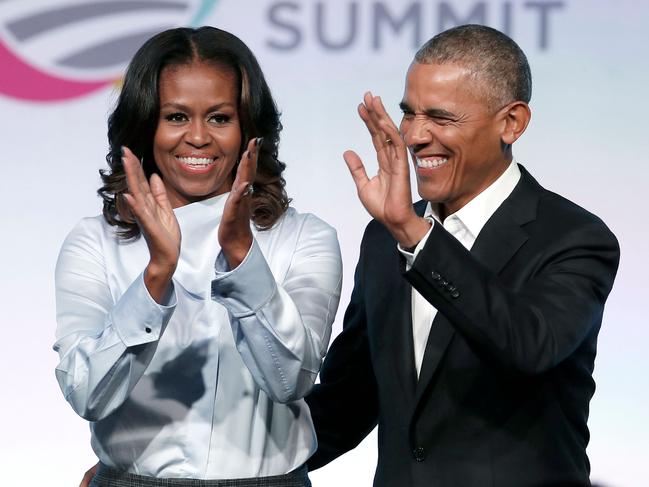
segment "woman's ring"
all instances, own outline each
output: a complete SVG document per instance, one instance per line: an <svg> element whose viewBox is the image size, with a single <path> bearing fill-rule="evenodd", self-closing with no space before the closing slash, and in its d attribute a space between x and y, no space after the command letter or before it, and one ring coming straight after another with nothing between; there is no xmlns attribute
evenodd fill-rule
<svg viewBox="0 0 649 487"><path fill-rule="evenodd" d="M254 189L253 184L249 184L246 188L243 195L246 196L252 195L254 193Z"/></svg>

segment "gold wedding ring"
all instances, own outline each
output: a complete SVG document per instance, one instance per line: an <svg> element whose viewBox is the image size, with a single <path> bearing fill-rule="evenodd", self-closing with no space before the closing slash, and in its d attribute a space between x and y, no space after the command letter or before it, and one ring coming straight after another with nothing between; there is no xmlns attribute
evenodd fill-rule
<svg viewBox="0 0 649 487"><path fill-rule="evenodd" d="M388 145L392 144L392 140L391 138L387 138L386 140L385 138L385 144Z"/></svg>

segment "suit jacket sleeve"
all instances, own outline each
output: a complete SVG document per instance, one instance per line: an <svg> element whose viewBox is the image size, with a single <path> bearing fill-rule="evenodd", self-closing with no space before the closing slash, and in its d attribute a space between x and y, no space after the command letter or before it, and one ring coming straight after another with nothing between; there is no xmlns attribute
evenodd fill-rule
<svg viewBox="0 0 649 487"><path fill-rule="evenodd" d="M367 325L363 293L363 260L365 240L364 236L360 255L355 274L354 287L349 305L345 313L342 332L336 337L326 356L320 374L320 383L316 384L306 399L310 409L318 440L318 449L308 462L309 469L313 470L322 466L358 445L376 425L378 420L378 403L375 377L372 368L367 331Z"/></svg>
<svg viewBox="0 0 649 487"><path fill-rule="evenodd" d="M547 247L539 250L542 256L538 261L529 263L526 272L530 277L514 289L469 252L440 225L436 225L411 269L405 273L406 279L434 306L447 317L458 332L479 351L510 369L529 374L541 373L554 367L575 351L589 333L600 324L605 301L611 289L618 265L619 249L616 239L602 222L591 216L590 220L563 232Z"/></svg>

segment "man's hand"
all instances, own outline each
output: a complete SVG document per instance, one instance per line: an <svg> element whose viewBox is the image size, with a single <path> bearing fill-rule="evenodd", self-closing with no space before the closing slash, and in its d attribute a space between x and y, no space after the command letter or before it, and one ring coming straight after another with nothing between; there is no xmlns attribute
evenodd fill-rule
<svg viewBox="0 0 649 487"><path fill-rule="evenodd" d="M423 238L430 228L430 223L415 214L412 204L407 148L399 133L398 129L387 113L380 98L367 92L364 97L364 102L358 106L358 111L370 134L376 151L379 168L378 173L370 179L367 175L364 165L359 156L354 151L345 151L344 158L356 185L360 200L371 216L384 224L403 248L412 248Z"/></svg>
<svg viewBox="0 0 649 487"><path fill-rule="evenodd" d="M79 487L89 487L90 483L92 479L95 475L97 471L99 464L99 462L92 467L88 470L85 473L80 484L79 483Z"/></svg>

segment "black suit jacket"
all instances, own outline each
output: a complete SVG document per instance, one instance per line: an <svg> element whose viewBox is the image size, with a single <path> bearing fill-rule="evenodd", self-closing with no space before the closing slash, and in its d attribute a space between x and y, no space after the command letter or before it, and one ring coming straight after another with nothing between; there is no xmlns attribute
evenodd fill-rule
<svg viewBox="0 0 649 487"><path fill-rule="evenodd" d="M516 187L483 228L470 252L437 223L409 272L394 240L384 226L373 220L364 233L351 301L344 317L343 330L329 349L321 373L321 382L307 398L320 446L308 464L313 470L357 445L378 423L378 460L374 486L507 487L589 485L589 462L585 451L589 438L587 423L589 401L595 389L592 373L603 309L617 270L620 251L616 239L600 219L567 200L544 189L521 167L522 177ZM411 285L438 309L428 340L418 381L415 372L411 318ZM414 206L421 216L426 205L423 201Z"/></svg>

